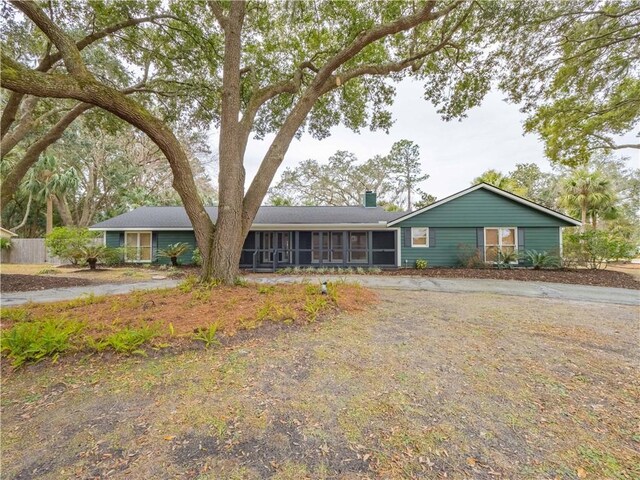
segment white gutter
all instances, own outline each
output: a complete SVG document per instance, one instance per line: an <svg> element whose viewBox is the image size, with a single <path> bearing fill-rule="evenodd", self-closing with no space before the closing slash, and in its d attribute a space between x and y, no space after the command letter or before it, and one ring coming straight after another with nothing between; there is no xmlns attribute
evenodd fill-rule
<svg viewBox="0 0 640 480"><path fill-rule="evenodd" d="M251 227L250 231L269 231L278 230L282 231L289 230L307 231L318 230L349 230L353 231L362 230L388 230L387 221L368 224L345 223L325 224L256 224ZM88 230L97 231L193 231L193 227L165 227L161 228L147 227L116 227L98 228L92 227Z"/></svg>

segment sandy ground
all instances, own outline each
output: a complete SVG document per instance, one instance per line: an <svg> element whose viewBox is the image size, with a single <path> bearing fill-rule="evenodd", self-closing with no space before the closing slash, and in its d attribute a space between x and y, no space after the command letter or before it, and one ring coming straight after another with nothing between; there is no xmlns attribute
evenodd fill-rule
<svg viewBox="0 0 640 480"><path fill-rule="evenodd" d="M640 392L637 307L479 294L379 290L380 302L370 310L302 327L263 328L225 348L152 353L148 358L96 356L62 359L56 364L44 363L2 376L2 478L72 478L315 479L413 478L534 479L640 479Z"/></svg>

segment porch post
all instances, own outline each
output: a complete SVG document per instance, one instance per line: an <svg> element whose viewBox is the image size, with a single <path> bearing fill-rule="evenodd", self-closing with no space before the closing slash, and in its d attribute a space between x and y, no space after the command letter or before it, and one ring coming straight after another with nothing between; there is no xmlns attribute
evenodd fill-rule
<svg viewBox="0 0 640 480"><path fill-rule="evenodd" d="M294 234L294 264L299 267L299 231L295 231Z"/></svg>
<svg viewBox="0 0 640 480"><path fill-rule="evenodd" d="M347 247L349 239L349 236L347 231L343 231L342 233L343 237L342 246L343 257L343 261L342 262L343 266L346 266L347 262L348 249Z"/></svg>
<svg viewBox="0 0 640 480"><path fill-rule="evenodd" d="M368 231L367 234L367 241L368 259L368 263L370 267L373 263L373 251L372 231Z"/></svg>

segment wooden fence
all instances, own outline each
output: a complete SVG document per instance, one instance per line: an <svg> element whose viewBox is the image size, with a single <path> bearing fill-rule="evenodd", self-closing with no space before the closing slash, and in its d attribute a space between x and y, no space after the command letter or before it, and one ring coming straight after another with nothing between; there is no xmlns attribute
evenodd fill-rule
<svg viewBox="0 0 640 480"><path fill-rule="evenodd" d="M61 264L65 262L59 258L50 255L45 246L45 242L44 238L13 238L11 241L11 248L7 250L2 250L1 263L23 264L46 263L57 265ZM104 239L100 238L95 242L102 244Z"/></svg>

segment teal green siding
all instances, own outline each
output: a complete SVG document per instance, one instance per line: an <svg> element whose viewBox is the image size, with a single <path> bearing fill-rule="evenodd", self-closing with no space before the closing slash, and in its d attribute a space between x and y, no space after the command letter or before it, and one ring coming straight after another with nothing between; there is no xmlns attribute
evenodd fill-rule
<svg viewBox="0 0 640 480"><path fill-rule="evenodd" d="M120 243L120 236L121 232L113 231L107 231L106 234L106 238L105 245L110 248L118 248L121 246Z"/></svg>
<svg viewBox="0 0 640 480"><path fill-rule="evenodd" d="M525 250L535 250L539 252L547 251L548 252L555 255L559 255L560 251L559 228L525 228Z"/></svg>
<svg viewBox="0 0 640 480"><path fill-rule="evenodd" d="M414 266L416 259L426 259L430 266L457 266L460 245L465 245L473 248L477 247L476 228L485 227L517 227L524 230L524 249L550 252L555 254L559 254L559 228L571 225L563 220L483 189L479 189L394 225L402 229L401 238L401 265ZM405 235L411 235L407 227L429 227L435 230L436 243L427 248L414 248L405 246Z"/></svg>
<svg viewBox="0 0 640 480"><path fill-rule="evenodd" d="M193 251L196 247L195 237L193 231L161 231L152 233L152 258L154 263L169 264L171 259L157 256L158 250L165 249L170 244L174 244L180 242L184 242L190 245L189 250L178 258L178 262L184 265L192 263L192 259ZM106 234L106 246L110 248L118 248L122 246L120 243L120 236L125 232L117 231L108 231Z"/></svg>
<svg viewBox="0 0 640 480"><path fill-rule="evenodd" d="M477 248L476 228L445 228L431 227L435 232L435 246L431 245L426 248L405 247L405 235L410 235L410 229L401 231L401 266L414 267L416 259L427 259L429 268L443 266L448 267L459 266L459 256L462 246L473 248ZM560 251L559 236L559 227L519 227L519 230L524 230L524 250L546 251L554 255L559 255ZM520 262L523 266L526 262Z"/></svg>
<svg viewBox="0 0 640 480"><path fill-rule="evenodd" d="M533 227L572 226L568 222L483 189L478 189L453 200L394 225L398 227L425 226L449 227L519 226Z"/></svg>
<svg viewBox="0 0 640 480"><path fill-rule="evenodd" d="M193 252L196 247L196 242L194 233L191 231L160 231L155 233L157 234L157 249L159 250L166 249L169 244L182 243L187 243L189 246L189 250L184 254L178 257L178 263L184 265L191 264ZM165 257L157 257L157 251L154 251L154 260L158 263L166 264L170 263L170 259Z"/></svg>
<svg viewBox="0 0 640 480"><path fill-rule="evenodd" d="M405 233L410 235L410 231L402 231L401 234L402 239L401 244L401 266L414 267L416 259L427 259L429 267L445 266L449 267L458 265L459 245L465 244L475 249L476 243L476 232L475 228L435 228L436 243L436 247L431 246L426 248L415 248L403 246Z"/></svg>

